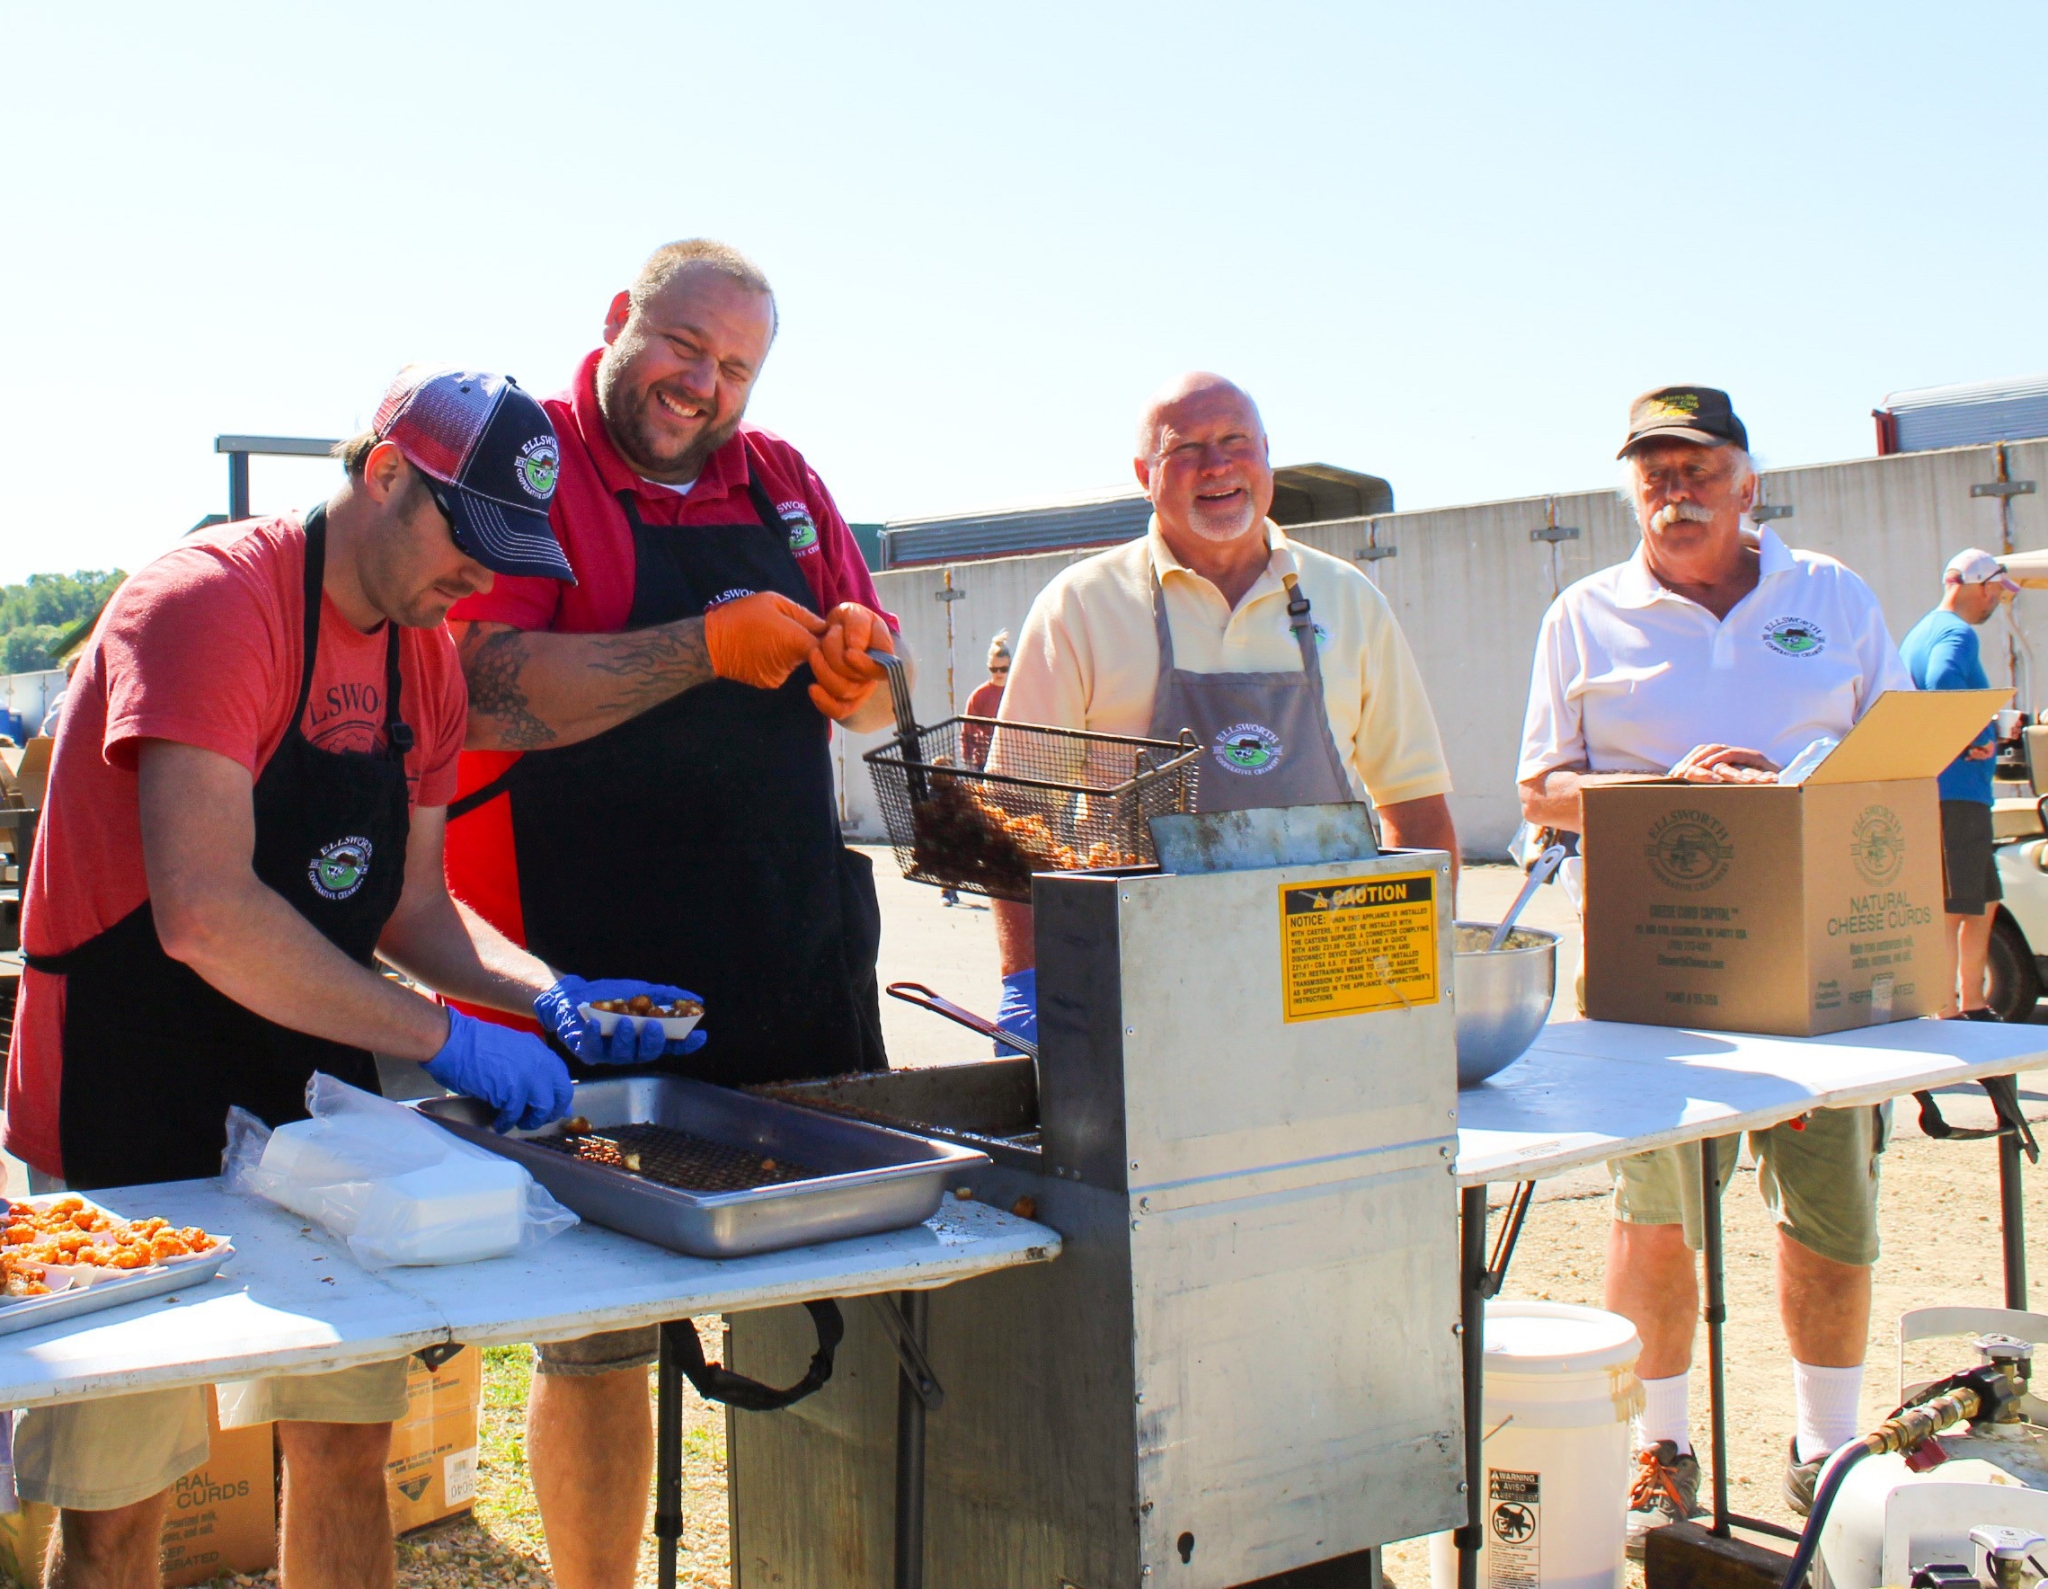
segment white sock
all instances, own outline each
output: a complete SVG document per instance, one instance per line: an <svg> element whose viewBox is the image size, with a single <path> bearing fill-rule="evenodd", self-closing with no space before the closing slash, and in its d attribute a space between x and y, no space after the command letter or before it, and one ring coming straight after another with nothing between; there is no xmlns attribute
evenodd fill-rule
<svg viewBox="0 0 2048 1589"><path fill-rule="evenodd" d="M1796 1414L1796 1446L1798 1461L1805 1462L1824 1456L1860 1433L1858 1420L1863 1367L1815 1367L1794 1361L1793 1372Z"/></svg>
<svg viewBox="0 0 2048 1589"><path fill-rule="evenodd" d="M1671 1440L1681 1455L1691 1450L1688 1409L1689 1374L1681 1373L1670 1377L1640 1379L1645 1393L1645 1407L1636 1420L1636 1448L1646 1450L1663 1440Z"/></svg>

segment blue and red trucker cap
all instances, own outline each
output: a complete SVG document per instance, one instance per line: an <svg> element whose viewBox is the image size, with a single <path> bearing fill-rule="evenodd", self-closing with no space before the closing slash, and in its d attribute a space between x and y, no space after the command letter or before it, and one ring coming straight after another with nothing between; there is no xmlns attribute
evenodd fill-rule
<svg viewBox="0 0 2048 1589"><path fill-rule="evenodd" d="M556 486L560 454L556 434L544 409L508 376L417 364L400 371L378 407L372 428L379 439L391 441L428 479L428 489L450 523L453 539L464 553L496 573L548 577L574 583L574 574L550 526L548 511Z"/></svg>

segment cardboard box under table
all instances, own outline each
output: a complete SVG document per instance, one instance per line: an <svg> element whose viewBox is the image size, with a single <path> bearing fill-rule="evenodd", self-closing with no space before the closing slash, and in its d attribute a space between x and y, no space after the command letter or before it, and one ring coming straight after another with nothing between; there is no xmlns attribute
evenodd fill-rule
<svg viewBox="0 0 2048 1589"><path fill-rule="evenodd" d="M207 1395L210 1438L209 1459L174 1483L167 1497L162 1539L161 1568L166 1589L209 1583L224 1572L257 1573L277 1564L273 1424L265 1423L222 1431L218 1425L212 1392ZM37 1503L24 1503L18 1512L0 1515L0 1565L28 1589L41 1589L43 1564L57 1509Z"/></svg>
<svg viewBox="0 0 2048 1589"><path fill-rule="evenodd" d="M464 1346L429 1370L415 1356L408 1379L406 1415L393 1425L387 1487L394 1534L402 1534L469 1511L475 1499L481 1393L481 1352Z"/></svg>
<svg viewBox="0 0 2048 1589"><path fill-rule="evenodd" d="M1706 785L1659 778L1589 787L1584 793L1586 1015L1599 1020L1808 1036L1930 1014L1942 1005L1943 848L1936 778L2011 697L2007 690L1886 693L1800 785Z"/></svg>

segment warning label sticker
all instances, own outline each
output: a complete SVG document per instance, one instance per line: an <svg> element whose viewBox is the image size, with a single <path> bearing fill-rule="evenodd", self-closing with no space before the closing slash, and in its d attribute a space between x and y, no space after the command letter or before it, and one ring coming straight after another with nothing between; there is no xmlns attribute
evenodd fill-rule
<svg viewBox="0 0 2048 1589"><path fill-rule="evenodd" d="M1489 1589L1537 1589L1540 1579L1540 1473L1488 1469L1486 1576Z"/></svg>
<svg viewBox="0 0 2048 1589"><path fill-rule="evenodd" d="M1283 1016L1287 1023L1439 1002L1435 875L1434 871L1333 880L1311 886L1283 886L1280 891Z"/></svg>

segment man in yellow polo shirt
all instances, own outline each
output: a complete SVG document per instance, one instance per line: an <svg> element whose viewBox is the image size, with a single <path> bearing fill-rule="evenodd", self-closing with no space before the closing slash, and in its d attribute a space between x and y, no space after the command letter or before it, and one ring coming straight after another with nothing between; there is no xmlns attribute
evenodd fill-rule
<svg viewBox="0 0 2048 1589"><path fill-rule="evenodd" d="M1134 468L1155 511L1146 536L1066 568L1041 592L1024 621L999 720L1170 739L1191 728L1205 745L1199 804L1206 811L1371 799L1387 845L1448 850L1457 865L1457 842L1446 799L1451 785L1439 735L1413 656L1383 596L1356 566L1288 540L1268 516L1274 489L1267 436L1257 406L1238 386L1218 375L1192 372L1154 396L1141 419ZM999 901L994 904L1004 984L1003 1028L1036 1039L1035 958L1030 908ZM997 732L989 770L1001 771L1002 735Z"/></svg>

